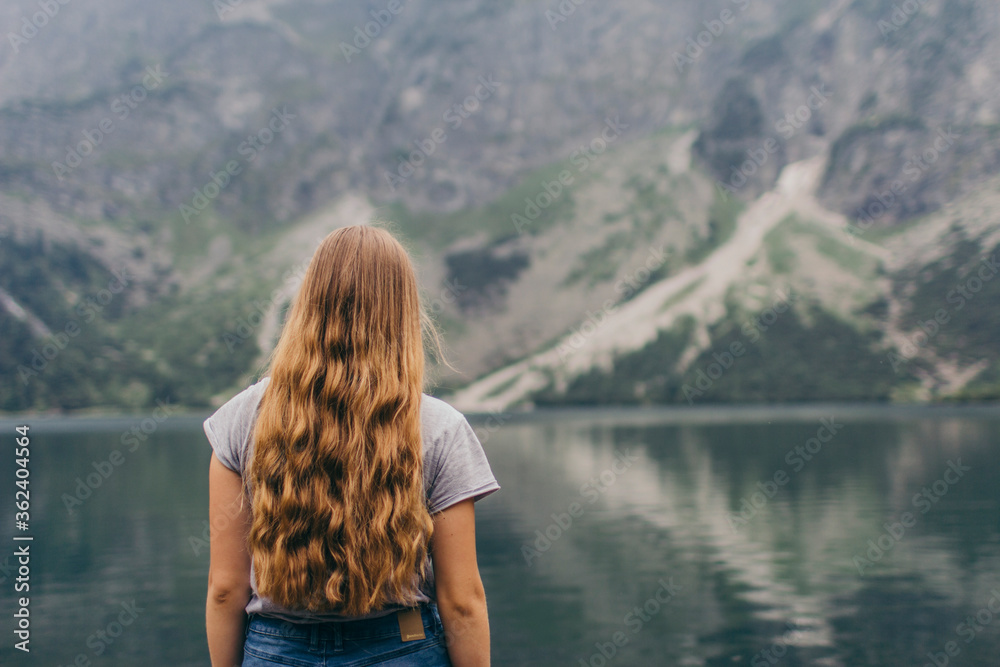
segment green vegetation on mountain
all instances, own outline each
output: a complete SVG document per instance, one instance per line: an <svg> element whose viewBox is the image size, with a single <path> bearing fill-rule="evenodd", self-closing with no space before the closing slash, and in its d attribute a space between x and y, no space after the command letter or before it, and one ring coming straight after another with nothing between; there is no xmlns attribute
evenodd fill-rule
<svg viewBox="0 0 1000 667"><path fill-rule="evenodd" d="M709 329L711 344L680 373L674 367L690 339L694 324L690 319L682 321L639 350L616 358L610 371L594 369L572 380L564 392L556 393L551 386L531 397L537 405L576 404L692 404L722 402L790 402L828 400L849 401L889 401L894 386L916 381L910 373L895 375L876 335L862 333L813 304L807 308L805 318L793 310L780 314L770 326L760 319L761 314L730 311L725 319Z"/></svg>

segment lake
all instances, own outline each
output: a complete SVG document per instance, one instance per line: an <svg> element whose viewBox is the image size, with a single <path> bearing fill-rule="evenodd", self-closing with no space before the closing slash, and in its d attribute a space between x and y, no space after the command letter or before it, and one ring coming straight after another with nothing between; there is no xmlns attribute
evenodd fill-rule
<svg viewBox="0 0 1000 667"><path fill-rule="evenodd" d="M552 410L528 415L471 416L503 490L477 504L479 561L489 601L494 665L831 665L996 665L1000 641L1000 408L925 408L812 406L773 408ZM30 529L15 531L14 503L4 500L0 558L0 599L6 620L0 663L16 665L208 665L204 620L207 567L207 471L210 449L201 429L202 416L173 417L161 423L141 415L127 418L34 418L0 421L7 453L0 461L4 497L13 500L15 425L30 424ZM31 655L14 650L16 548L30 543ZM14 534L34 536L32 542L13 541Z"/></svg>

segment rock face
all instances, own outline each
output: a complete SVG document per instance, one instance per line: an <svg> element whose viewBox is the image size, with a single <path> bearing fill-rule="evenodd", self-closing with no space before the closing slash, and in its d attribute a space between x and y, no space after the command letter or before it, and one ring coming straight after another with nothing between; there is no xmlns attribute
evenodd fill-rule
<svg viewBox="0 0 1000 667"><path fill-rule="evenodd" d="M0 58L0 356L0 410L153 406L158 398L197 406L219 401L260 368L314 241L333 227L373 215L393 222L417 255L428 306L445 331L455 372L442 368L437 380L469 408L557 402L690 402L694 400L909 399L993 396L998 383L994 282L960 295L994 249L1000 116L1000 14L993 3L964 0L819 2L748 0L588 3L401 2L358 6L297 0L181 0L156 6L101 0L39 16L36 2L9 3L1 17L10 32ZM799 297L772 327L755 319L790 290ZM716 379L712 362L739 341L746 354ZM833 361L845 353L858 358L853 368Z"/></svg>

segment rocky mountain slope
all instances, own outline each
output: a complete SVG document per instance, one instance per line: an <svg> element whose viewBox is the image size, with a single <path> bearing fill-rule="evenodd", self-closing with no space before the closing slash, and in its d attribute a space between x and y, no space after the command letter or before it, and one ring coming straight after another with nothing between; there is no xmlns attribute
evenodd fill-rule
<svg viewBox="0 0 1000 667"><path fill-rule="evenodd" d="M417 256L427 303L445 330L454 371L438 368L439 388L468 410L557 403L989 398L998 395L997 282L986 279L997 238L1000 12L994 3L954 0L928 2L731 0L612 4L459 2L347 5L298 0L180 1L157 7L102 0L62 6L32 31L36 2L9 2L0 18L10 31L0 67L0 410L144 407L162 399L194 406L217 403L260 369L314 242L335 226L376 217L392 222Z"/></svg>

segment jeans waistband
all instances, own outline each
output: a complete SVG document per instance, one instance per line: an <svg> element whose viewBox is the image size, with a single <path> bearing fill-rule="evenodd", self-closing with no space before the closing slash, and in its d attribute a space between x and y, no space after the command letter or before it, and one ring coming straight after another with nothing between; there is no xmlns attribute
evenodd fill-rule
<svg viewBox="0 0 1000 667"><path fill-rule="evenodd" d="M247 633L251 630L269 635L294 639L306 640L313 644L319 641L334 641L338 644L345 640L367 640L400 637L400 627L396 611L381 616L367 619L340 621L306 622L294 622L279 618L252 613L247 624ZM435 603L423 603L418 607L425 628L439 629L441 622Z"/></svg>

